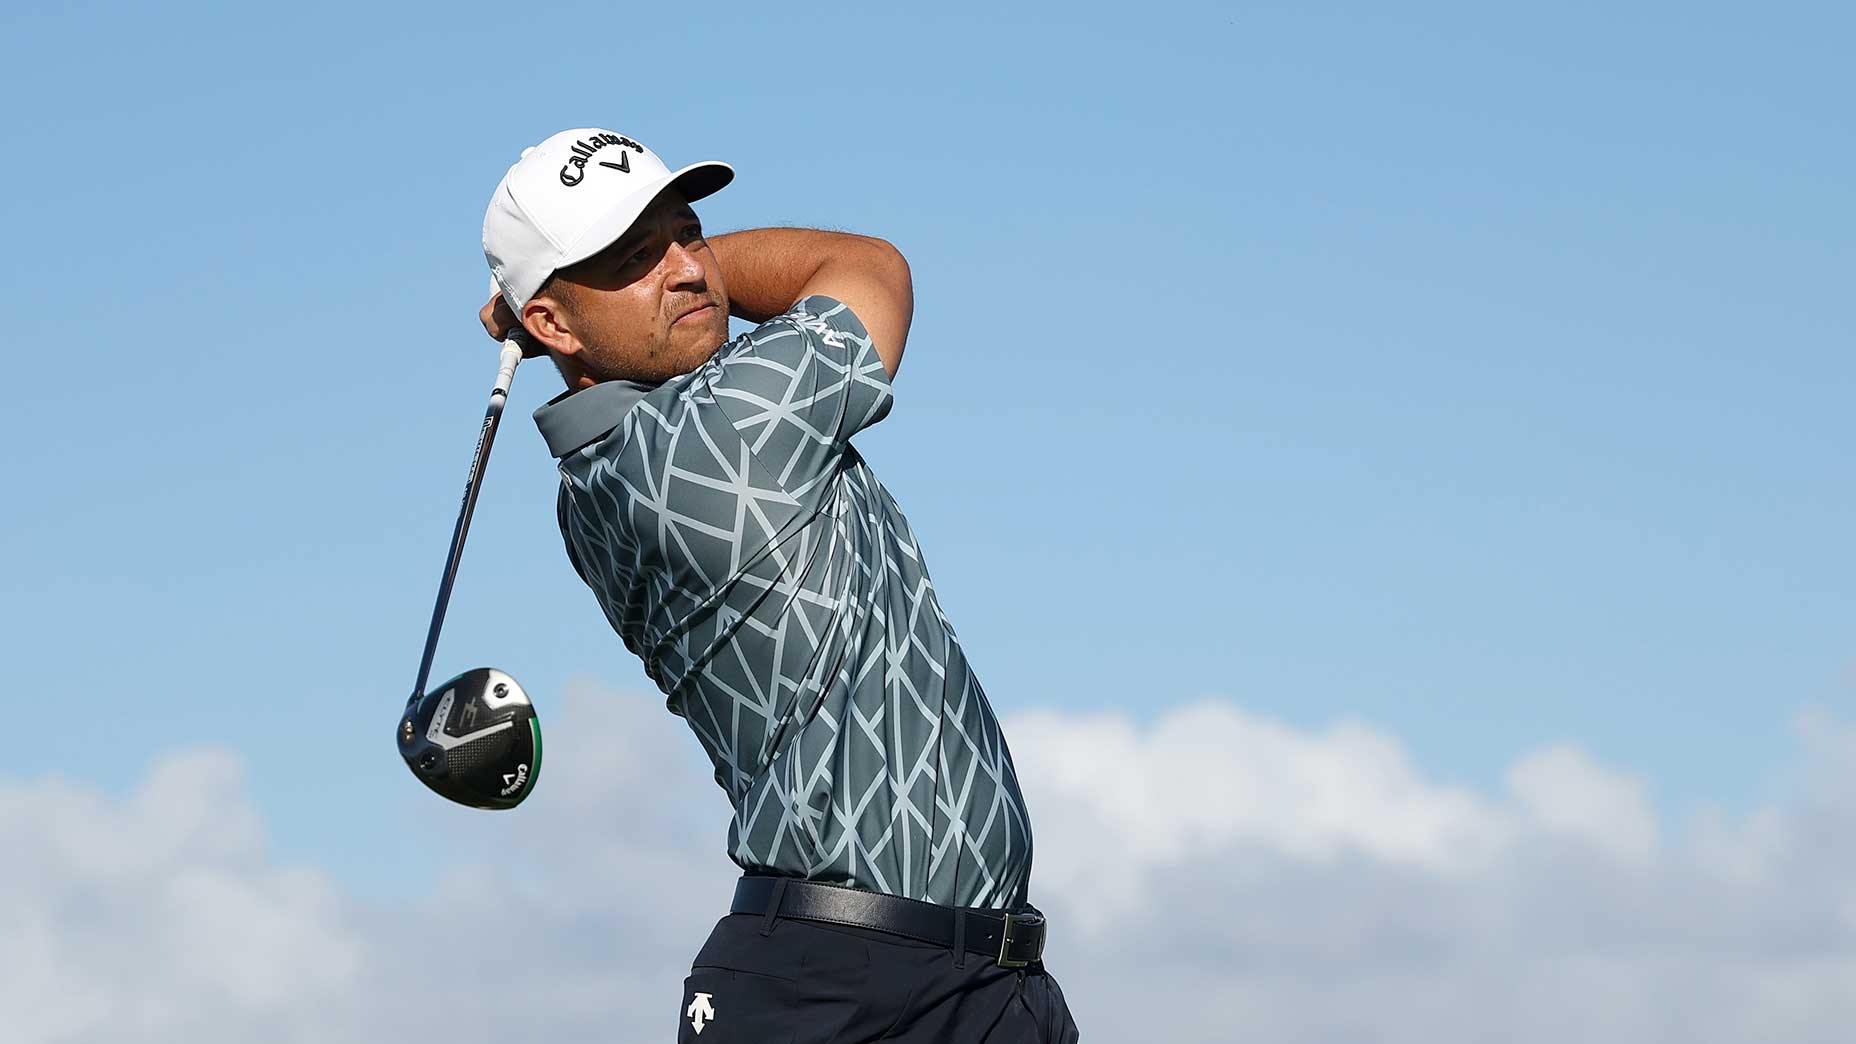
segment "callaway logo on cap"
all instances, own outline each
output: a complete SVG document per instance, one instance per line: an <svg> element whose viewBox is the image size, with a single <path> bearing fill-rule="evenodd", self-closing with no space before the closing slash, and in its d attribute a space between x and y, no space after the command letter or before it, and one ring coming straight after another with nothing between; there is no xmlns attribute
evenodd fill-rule
<svg viewBox="0 0 1856 1044"><path fill-rule="evenodd" d="M594 127L565 130L526 150L502 178L485 213L482 245L499 290L517 313L555 270L587 259L618 239L665 188L675 186L691 202L717 191L734 178L731 166L717 161L701 162L670 172L655 153L627 136Z"/></svg>

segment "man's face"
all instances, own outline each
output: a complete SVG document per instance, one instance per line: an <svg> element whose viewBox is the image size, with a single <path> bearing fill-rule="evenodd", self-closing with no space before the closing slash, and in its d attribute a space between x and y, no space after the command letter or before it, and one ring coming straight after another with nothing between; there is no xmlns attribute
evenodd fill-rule
<svg viewBox="0 0 1856 1044"><path fill-rule="evenodd" d="M658 198L618 241L594 256L557 272L547 291L537 296L544 306L552 304L558 329L542 339L580 371L595 380L627 379L655 383L692 371L710 357L728 338L728 304L722 273L703 236L699 220L681 194L671 189Z"/></svg>

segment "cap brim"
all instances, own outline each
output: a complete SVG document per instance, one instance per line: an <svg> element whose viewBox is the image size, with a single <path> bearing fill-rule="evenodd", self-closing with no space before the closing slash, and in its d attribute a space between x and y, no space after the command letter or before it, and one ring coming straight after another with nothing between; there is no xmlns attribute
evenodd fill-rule
<svg viewBox="0 0 1856 1044"><path fill-rule="evenodd" d="M733 167L721 161L704 161L681 168L670 176L670 184L682 191L687 200L692 202L709 196L727 185L734 179Z"/></svg>
<svg viewBox="0 0 1856 1044"><path fill-rule="evenodd" d="M661 179L657 183L627 197L623 203L588 227L574 243L564 250L556 271L591 257L624 236L638 217L668 189L675 188L690 202L705 198L726 186L734 177L733 167L720 161L705 161L685 166Z"/></svg>

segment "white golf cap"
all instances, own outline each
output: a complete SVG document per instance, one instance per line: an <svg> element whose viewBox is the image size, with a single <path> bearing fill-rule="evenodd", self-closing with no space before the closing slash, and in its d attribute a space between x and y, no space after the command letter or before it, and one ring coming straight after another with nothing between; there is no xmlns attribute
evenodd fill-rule
<svg viewBox="0 0 1856 1044"><path fill-rule="evenodd" d="M485 215L482 237L484 251L498 289L517 313L555 270L587 259L620 238L664 189L675 186L691 201L710 195L730 182L735 174L728 164L712 161L693 164L671 173L655 153L627 136L595 127L565 130L526 150L499 182Z"/></svg>

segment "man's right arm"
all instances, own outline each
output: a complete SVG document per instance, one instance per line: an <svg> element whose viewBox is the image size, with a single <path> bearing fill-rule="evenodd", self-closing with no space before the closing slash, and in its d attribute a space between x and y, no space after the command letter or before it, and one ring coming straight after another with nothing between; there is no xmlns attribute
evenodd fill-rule
<svg viewBox="0 0 1856 1044"><path fill-rule="evenodd" d="M887 375L893 379L899 367L913 312L912 280L908 264L897 249L884 240L851 234L792 228L768 228L729 233L707 239L722 269L733 315L758 324L780 314L805 297L816 294L833 298L849 307L870 334Z"/></svg>

